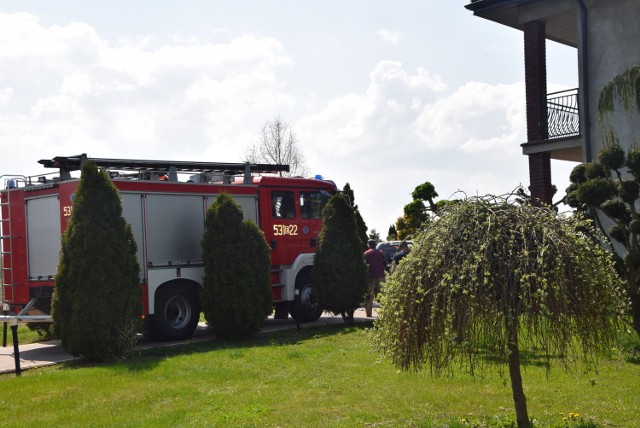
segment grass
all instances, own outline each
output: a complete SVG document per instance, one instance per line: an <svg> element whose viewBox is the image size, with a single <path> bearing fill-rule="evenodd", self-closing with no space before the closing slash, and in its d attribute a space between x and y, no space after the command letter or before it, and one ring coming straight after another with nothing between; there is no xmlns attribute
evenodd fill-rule
<svg viewBox="0 0 640 428"><path fill-rule="evenodd" d="M19 323L17 332L18 336L18 340L20 344L27 344L39 342L45 340L44 334L37 331L29 328L27 324ZM7 334L6 338L8 346L12 346L12 332L11 327L7 325Z"/></svg>
<svg viewBox="0 0 640 428"><path fill-rule="evenodd" d="M252 341L243 343L211 342L144 351L131 361L112 365L93 366L76 362L54 367L25 371L21 377L7 375L0 377L0 408L5 426L207 426L277 427L505 427L516 426L509 382L491 370L475 380L462 373L446 378L433 379L427 372L415 373L399 372L387 362L380 362L366 333L369 322L355 327L330 326L263 334ZM534 364L524 367L524 385L531 417L536 418L536 427L635 427L640 419L640 367L637 360L615 359L601 363L598 373L566 373L555 367L548 376L545 369Z"/></svg>

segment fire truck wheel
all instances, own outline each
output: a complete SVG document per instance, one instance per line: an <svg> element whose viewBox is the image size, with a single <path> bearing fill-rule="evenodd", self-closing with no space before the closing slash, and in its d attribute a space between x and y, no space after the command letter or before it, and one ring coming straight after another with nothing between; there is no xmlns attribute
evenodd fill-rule
<svg viewBox="0 0 640 428"><path fill-rule="evenodd" d="M290 305L290 314L296 321L305 322L312 322L319 319L323 312L323 306L315 299L314 292L314 286L311 280L310 270L307 270L300 273L296 279L296 289L299 290L300 302L300 307L298 312L298 303L294 300Z"/></svg>
<svg viewBox="0 0 640 428"><path fill-rule="evenodd" d="M194 292L189 288L181 286L167 286L160 289L156 295L156 299L155 314L151 317L149 328L152 337L158 340L168 341L173 340L181 340L190 337L198 324L200 311L197 298Z"/></svg>

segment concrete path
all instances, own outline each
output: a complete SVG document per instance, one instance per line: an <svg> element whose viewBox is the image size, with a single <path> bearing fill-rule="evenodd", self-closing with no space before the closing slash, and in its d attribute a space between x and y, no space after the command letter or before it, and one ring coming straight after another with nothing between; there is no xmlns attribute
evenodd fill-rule
<svg viewBox="0 0 640 428"><path fill-rule="evenodd" d="M48 366L76 359L62 348L59 340L29 344L19 345L20 367L22 371L32 368ZM213 335L208 328L205 323L200 323L190 339L172 342L156 342L141 336L138 348L143 349L181 345L187 343L191 343L214 340ZM15 362L11 331L9 328L7 340L7 347L0 346L0 374L7 373L15 373ZM284 320L270 318L264 322L261 331L265 332L290 329L296 329L296 322L291 318ZM302 328L306 326L317 326L344 323L341 316L334 316L325 313L317 322L301 324ZM364 309L360 308L354 314L354 321L359 322L369 321L373 318L366 318ZM375 307L373 320L377 315Z"/></svg>

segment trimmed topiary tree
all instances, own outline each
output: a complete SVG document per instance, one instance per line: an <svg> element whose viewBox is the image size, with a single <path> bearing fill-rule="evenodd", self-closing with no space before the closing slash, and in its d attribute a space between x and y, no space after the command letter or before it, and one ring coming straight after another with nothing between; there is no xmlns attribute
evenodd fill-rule
<svg viewBox="0 0 640 428"><path fill-rule="evenodd" d="M103 361L126 358L136 345L137 333L141 326L143 313L139 275L139 267L136 257L137 248L130 226L122 216L122 208L118 191L105 172L98 169L94 161L87 161L83 167L81 179L74 196L72 216L62 239L61 259L58 268L52 303L53 330L65 349L74 356L80 356L93 361Z"/></svg>
<svg viewBox="0 0 640 428"><path fill-rule="evenodd" d="M603 87L598 99L598 124L603 140L603 148L598 155L598 160L576 166L570 176L571 184L566 190L565 202L579 212L593 218L595 223L609 239L604 241L616 257L619 271L626 281L628 295L631 301L631 319L634 330L640 336L640 213L638 209L640 198L640 149L636 141L623 141L626 151L620 143L620 138L614 126L608 122L618 100L630 119L633 112L640 113L640 64L636 64L616 76ZM634 123L629 121L628 127Z"/></svg>
<svg viewBox="0 0 640 428"><path fill-rule="evenodd" d="M436 375L449 373L452 366L459 366L473 373L485 363L507 365L519 427L530 427L520 368L520 350L534 350L548 366L555 361L570 369L580 356L588 367L600 352L608 352L615 345L625 308L623 285L615 270L612 259L592 236L591 224L578 215L567 217L556 215L551 209L511 203L507 198L489 197L463 200L444 208L437 219L415 239L412 250L386 282L374 331L374 342L379 351L400 368L418 370L426 366Z"/></svg>
<svg viewBox="0 0 640 428"><path fill-rule="evenodd" d="M436 216L439 210L447 201L440 201L436 204L433 199L439 196L431 182L426 182L417 186L412 193L413 201L403 207L404 215L396 220L397 239L410 239L422 229L431 220L432 216ZM425 206L424 202L428 202L428 207Z"/></svg>
<svg viewBox="0 0 640 428"><path fill-rule="evenodd" d="M637 203L640 199L640 149L632 148L626 153L615 139L609 142L599 154L599 161L581 164L575 167L570 175L571 183L567 190L566 203L580 213L593 219L594 222L609 239L603 240L617 260L618 270L626 282L627 294L631 301L631 322L635 331L640 335L640 214L637 208Z"/></svg>
<svg viewBox="0 0 640 428"><path fill-rule="evenodd" d="M270 273L270 251L263 233L256 224L250 221L243 221L242 209L232 197L225 193L220 193L207 212L205 224L205 232L202 242L203 258L205 265L205 275L203 284L202 305L205 318L210 328L219 338L233 340L243 339L258 332L261 324L272 311L272 299Z"/></svg>
<svg viewBox="0 0 640 428"><path fill-rule="evenodd" d="M365 300L368 289L367 278L367 268L364 262L363 255L362 243L358 235L354 211L342 194L332 196L323 210L323 225L319 238L319 245L312 271L312 276L316 285L317 299L326 310L343 316L345 322L349 323L353 322L353 313Z"/></svg>

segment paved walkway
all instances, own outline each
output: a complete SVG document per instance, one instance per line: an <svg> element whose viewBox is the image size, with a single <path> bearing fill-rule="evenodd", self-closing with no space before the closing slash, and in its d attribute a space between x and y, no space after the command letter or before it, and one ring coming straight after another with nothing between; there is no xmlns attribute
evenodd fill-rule
<svg viewBox="0 0 640 428"><path fill-rule="evenodd" d="M58 340L31 344L19 345L20 365L22 371L32 368L48 366L76 359L63 349ZM189 343L214 340L213 336L205 323L200 323L191 338L183 341L167 342L154 342L142 336L139 343L139 349L146 349L155 347L174 346ZM7 347L0 346L0 374L7 373L14 373L16 369L12 339L11 329L8 328ZM266 332L296 328L296 322L291 318L284 320L270 318L265 321L261 331ZM342 317L325 314L316 322L302 324L302 326L313 326L343 323ZM373 318L366 318L364 309L360 308L354 314L354 320L359 323ZM374 318L377 311L374 307Z"/></svg>

